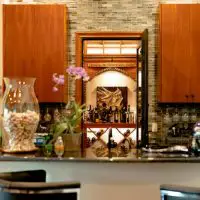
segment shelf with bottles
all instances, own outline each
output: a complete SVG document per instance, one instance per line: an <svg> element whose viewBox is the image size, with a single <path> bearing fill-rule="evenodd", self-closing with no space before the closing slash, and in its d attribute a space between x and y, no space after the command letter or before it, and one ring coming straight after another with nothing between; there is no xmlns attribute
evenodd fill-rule
<svg viewBox="0 0 200 200"><path fill-rule="evenodd" d="M89 105L88 108L84 114L83 120L83 124L87 125L88 126L97 126L94 124L98 124L98 126L103 127L101 126L111 127L109 126L119 127L127 126L128 128L129 124L133 126L135 123L135 117L136 113L132 111L131 112L130 105L127 106L127 108L125 107L120 108L116 106L117 107L109 107L109 108L104 105L102 107L98 107L98 106L94 108L93 109L91 105Z"/></svg>

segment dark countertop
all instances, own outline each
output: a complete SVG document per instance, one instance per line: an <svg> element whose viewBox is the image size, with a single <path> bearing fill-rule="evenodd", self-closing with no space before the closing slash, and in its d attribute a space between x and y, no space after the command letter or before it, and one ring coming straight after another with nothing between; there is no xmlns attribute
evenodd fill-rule
<svg viewBox="0 0 200 200"><path fill-rule="evenodd" d="M65 152L64 156L61 158L59 158L54 155L50 156L46 156L42 153L40 152L25 154L9 154L1 153L0 157L0 161L24 161L33 162L37 161L52 162L78 162L105 163L200 163L200 157L196 157L188 155L189 154L173 153L143 153L142 154L140 150L135 150L130 153L124 157L111 157L113 158L105 157L95 157L95 156L91 154L91 152L86 150L86 152Z"/></svg>
<svg viewBox="0 0 200 200"><path fill-rule="evenodd" d="M13 156L6 157L8 156L1 156L0 159L0 161L24 161L33 162L37 161L54 162L82 162L101 163L200 163L200 158L139 158L141 157L133 159L135 158L130 159L126 158L98 158L94 159L86 158L76 158L72 157L66 158L58 158L40 157L31 157L23 156L19 157Z"/></svg>

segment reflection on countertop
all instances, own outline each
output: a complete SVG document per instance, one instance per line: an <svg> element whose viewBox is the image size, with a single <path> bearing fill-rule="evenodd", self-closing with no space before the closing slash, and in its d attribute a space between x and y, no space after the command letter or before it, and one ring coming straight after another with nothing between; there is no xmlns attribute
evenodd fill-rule
<svg viewBox="0 0 200 200"><path fill-rule="evenodd" d="M91 148L87 149L83 152L65 152L62 158L57 158L55 154L49 155L44 155L43 151L39 150L37 152L28 154L9 154L1 153L0 157L0 161L41 161L72 162L102 162L115 163L113 162L120 163L158 163L167 162L172 163L181 162L196 163L200 163L200 157L195 157L187 153L182 152L178 152L178 151L174 153L167 152L163 153L159 152L150 152L138 150L134 149L125 156L123 157L118 157L112 156L112 152L111 151L110 157L97 157L92 153Z"/></svg>

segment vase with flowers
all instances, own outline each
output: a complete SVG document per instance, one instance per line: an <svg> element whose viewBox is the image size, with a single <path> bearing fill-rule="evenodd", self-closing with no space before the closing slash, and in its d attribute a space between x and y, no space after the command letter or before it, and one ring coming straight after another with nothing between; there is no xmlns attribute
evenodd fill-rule
<svg viewBox="0 0 200 200"><path fill-rule="evenodd" d="M64 111L61 116L59 121L55 122L52 127L52 131L54 134L53 140L50 142L55 142L58 137L62 136L64 142L65 150L66 151L76 151L80 150L82 134L80 128L80 123L82 118L85 111L85 105L81 105L77 104L75 100L76 86L76 80L79 79L83 79L83 81L88 81L89 77L87 73L84 68L80 67L70 67L65 71L67 72L69 76L69 80L68 97L69 100L67 104L64 109ZM53 81L55 84L52 91L56 92L59 90L59 86L64 84L65 80L64 79L64 75L53 74Z"/></svg>

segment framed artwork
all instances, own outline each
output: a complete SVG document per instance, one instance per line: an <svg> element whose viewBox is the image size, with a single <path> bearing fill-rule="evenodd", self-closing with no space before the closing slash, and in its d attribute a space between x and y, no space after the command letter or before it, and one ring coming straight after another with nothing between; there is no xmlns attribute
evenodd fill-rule
<svg viewBox="0 0 200 200"><path fill-rule="evenodd" d="M127 103L128 93L127 87L97 87L97 106L101 107L106 104L107 107L116 107L121 108L125 106L126 107L127 107Z"/></svg>

